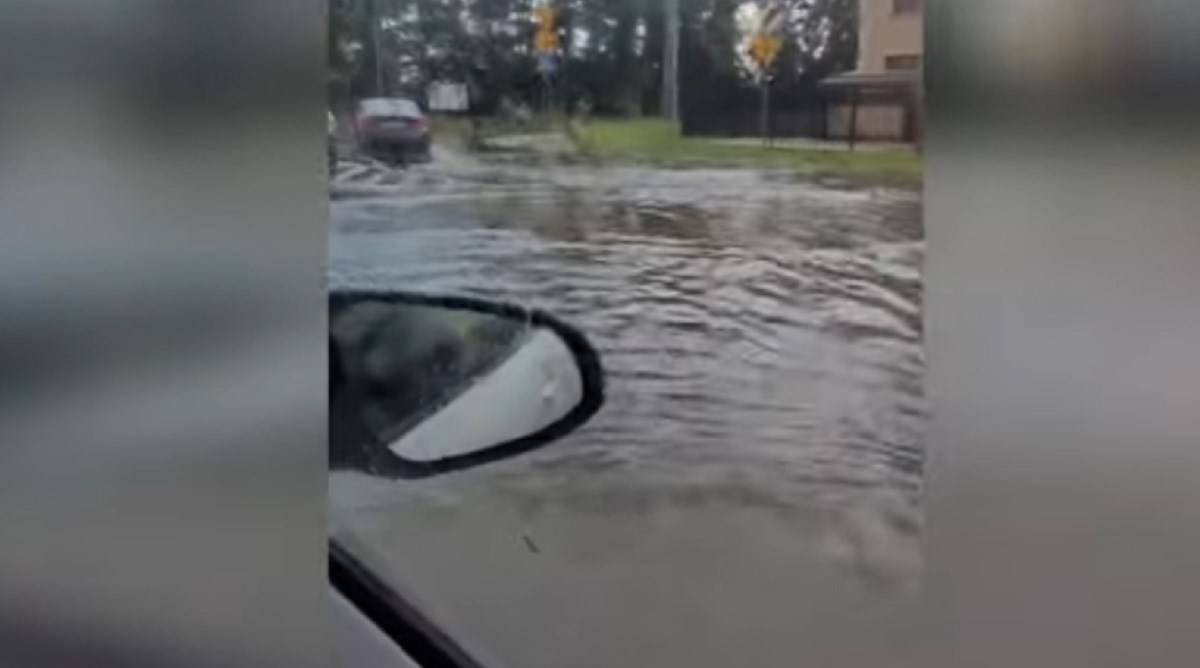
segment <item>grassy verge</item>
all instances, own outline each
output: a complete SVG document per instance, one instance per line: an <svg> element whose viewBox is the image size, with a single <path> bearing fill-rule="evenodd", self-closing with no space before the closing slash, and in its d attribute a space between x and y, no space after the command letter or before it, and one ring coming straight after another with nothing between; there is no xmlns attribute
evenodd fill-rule
<svg viewBox="0 0 1200 668"><path fill-rule="evenodd" d="M432 116L430 129L431 135L436 142L453 150L462 152L473 149L474 135L470 119L440 116Z"/></svg>
<svg viewBox="0 0 1200 668"><path fill-rule="evenodd" d="M849 151L724 145L708 139L682 137L675 125L659 120L592 121L577 131L577 142L584 157L606 164L639 164L670 168L737 167L791 171L800 177L816 178L833 177L859 182L871 182L915 186L921 183L923 172L922 158L912 150Z"/></svg>
<svg viewBox="0 0 1200 668"><path fill-rule="evenodd" d="M526 135L562 132L566 123L559 117L548 117L536 116L523 124L509 123L493 117L481 118L472 123L471 119L460 117L434 116L431 120L431 131L435 141L455 150L481 150L485 141L513 135Z"/></svg>

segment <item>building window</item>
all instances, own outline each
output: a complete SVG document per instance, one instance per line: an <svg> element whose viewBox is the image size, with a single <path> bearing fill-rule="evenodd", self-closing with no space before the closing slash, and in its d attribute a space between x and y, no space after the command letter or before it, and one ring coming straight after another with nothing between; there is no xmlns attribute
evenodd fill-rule
<svg viewBox="0 0 1200 668"><path fill-rule="evenodd" d="M885 57L885 69L889 71L912 71L921 69L921 56L909 54L903 55L891 55Z"/></svg>
<svg viewBox="0 0 1200 668"><path fill-rule="evenodd" d="M922 8L922 0L893 0L893 14L911 14L920 12Z"/></svg>

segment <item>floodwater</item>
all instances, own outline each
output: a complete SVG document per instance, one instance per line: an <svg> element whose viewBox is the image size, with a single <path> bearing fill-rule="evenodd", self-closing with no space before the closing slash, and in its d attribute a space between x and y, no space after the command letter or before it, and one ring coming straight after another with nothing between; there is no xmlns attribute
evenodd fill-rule
<svg viewBox="0 0 1200 668"><path fill-rule="evenodd" d="M541 451L490 468L423 482L392 482L341 472L330 481L335 529L373 555L373 563L427 606L475 651L504 665L547 666L639 665L674 666L783 665L870 657L861 637L906 637L893 623L920 577L920 495L927 404L922 391L921 271L923 244L920 194L904 190L831 188L751 171L558 168L497 169L454 164L416 172L390 195L334 199L330 245L330 286L477 295L540 307L578 326L600 350L606 371L608 403L586 427ZM544 623L569 627L546 638Z"/></svg>

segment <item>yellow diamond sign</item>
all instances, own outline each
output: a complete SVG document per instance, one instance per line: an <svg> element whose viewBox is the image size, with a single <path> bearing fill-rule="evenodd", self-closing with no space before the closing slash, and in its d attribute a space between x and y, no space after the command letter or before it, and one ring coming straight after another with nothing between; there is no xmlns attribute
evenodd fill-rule
<svg viewBox="0 0 1200 668"><path fill-rule="evenodd" d="M553 32L539 31L535 36L535 48L538 52L545 53L549 53L558 51L560 47L560 40L557 34Z"/></svg>
<svg viewBox="0 0 1200 668"><path fill-rule="evenodd" d="M556 30L557 11L551 7L541 7L534 10L533 15L534 21L537 25L537 31L534 38L534 46L536 51L540 53L550 53L557 52L560 48L560 40Z"/></svg>
<svg viewBox="0 0 1200 668"><path fill-rule="evenodd" d="M782 45L782 41L778 36L764 35L756 35L752 40L749 50L750 56L761 69L768 69L778 55Z"/></svg>
<svg viewBox="0 0 1200 668"><path fill-rule="evenodd" d="M541 30L549 31L554 29L554 25L556 17L556 10L551 7L542 7L534 9L534 20L539 25Z"/></svg>

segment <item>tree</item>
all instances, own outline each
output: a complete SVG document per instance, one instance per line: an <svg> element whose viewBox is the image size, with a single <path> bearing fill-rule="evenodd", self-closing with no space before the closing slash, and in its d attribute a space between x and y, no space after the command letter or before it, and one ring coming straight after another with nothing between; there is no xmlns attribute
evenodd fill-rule
<svg viewBox="0 0 1200 668"><path fill-rule="evenodd" d="M441 79L467 83L480 99L476 100L484 107L493 106L501 95L521 91L529 87L534 75L533 57L529 44L532 27L530 23L531 0L378 0L382 30L383 75L391 93L421 99L430 83Z"/></svg>
<svg viewBox="0 0 1200 668"><path fill-rule="evenodd" d="M355 96L375 95L377 77L383 79L390 93L421 98L429 83L441 79L466 82L472 87L476 108L493 109L502 96L536 102L540 85L533 48L532 0L331 0L330 35L331 82ZM635 114L657 112L662 81L665 18L663 0L553 0L559 12L564 52L562 79L566 103L585 95L596 113ZM680 0L682 38L681 87L695 85L708 96L720 96L746 86L752 77L739 64L738 52L744 38L735 18L744 0ZM789 18L787 43L777 64L778 86L801 86L836 70L853 66L857 0L796 0ZM379 34L380 63L375 62L374 36ZM334 48L335 41L348 45L347 50Z"/></svg>
<svg viewBox="0 0 1200 668"><path fill-rule="evenodd" d="M854 68L857 49L858 0L787 0L781 47L772 67L776 87L808 87L832 73ZM737 30L735 61L742 76L749 80L757 78L757 70L745 52L756 23L744 9L745 3L733 3L744 8L739 10ZM760 10L768 4L767 0L758 2Z"/></svg>
<svg viewBox="0 0 1200 668"><path fill-rule="evenodd" d="M352 0L335 0L329 3L327 19L327 54L328 82L327 92L330 106L335 107L344 106L352 96L354 88L354 80L359 76L364 64L361 57L362 37L355 32L358 8Z"/></svg>
<svg viewBox="0 0 1200 668"><path fill-rule="evenodd" d="M788 24L788 39L780 58L786 58L784 70L795 75L798 82L809 85L835 72L854 69L857 52L859 0L802 0L795 4L790 14Z"/></svg>

